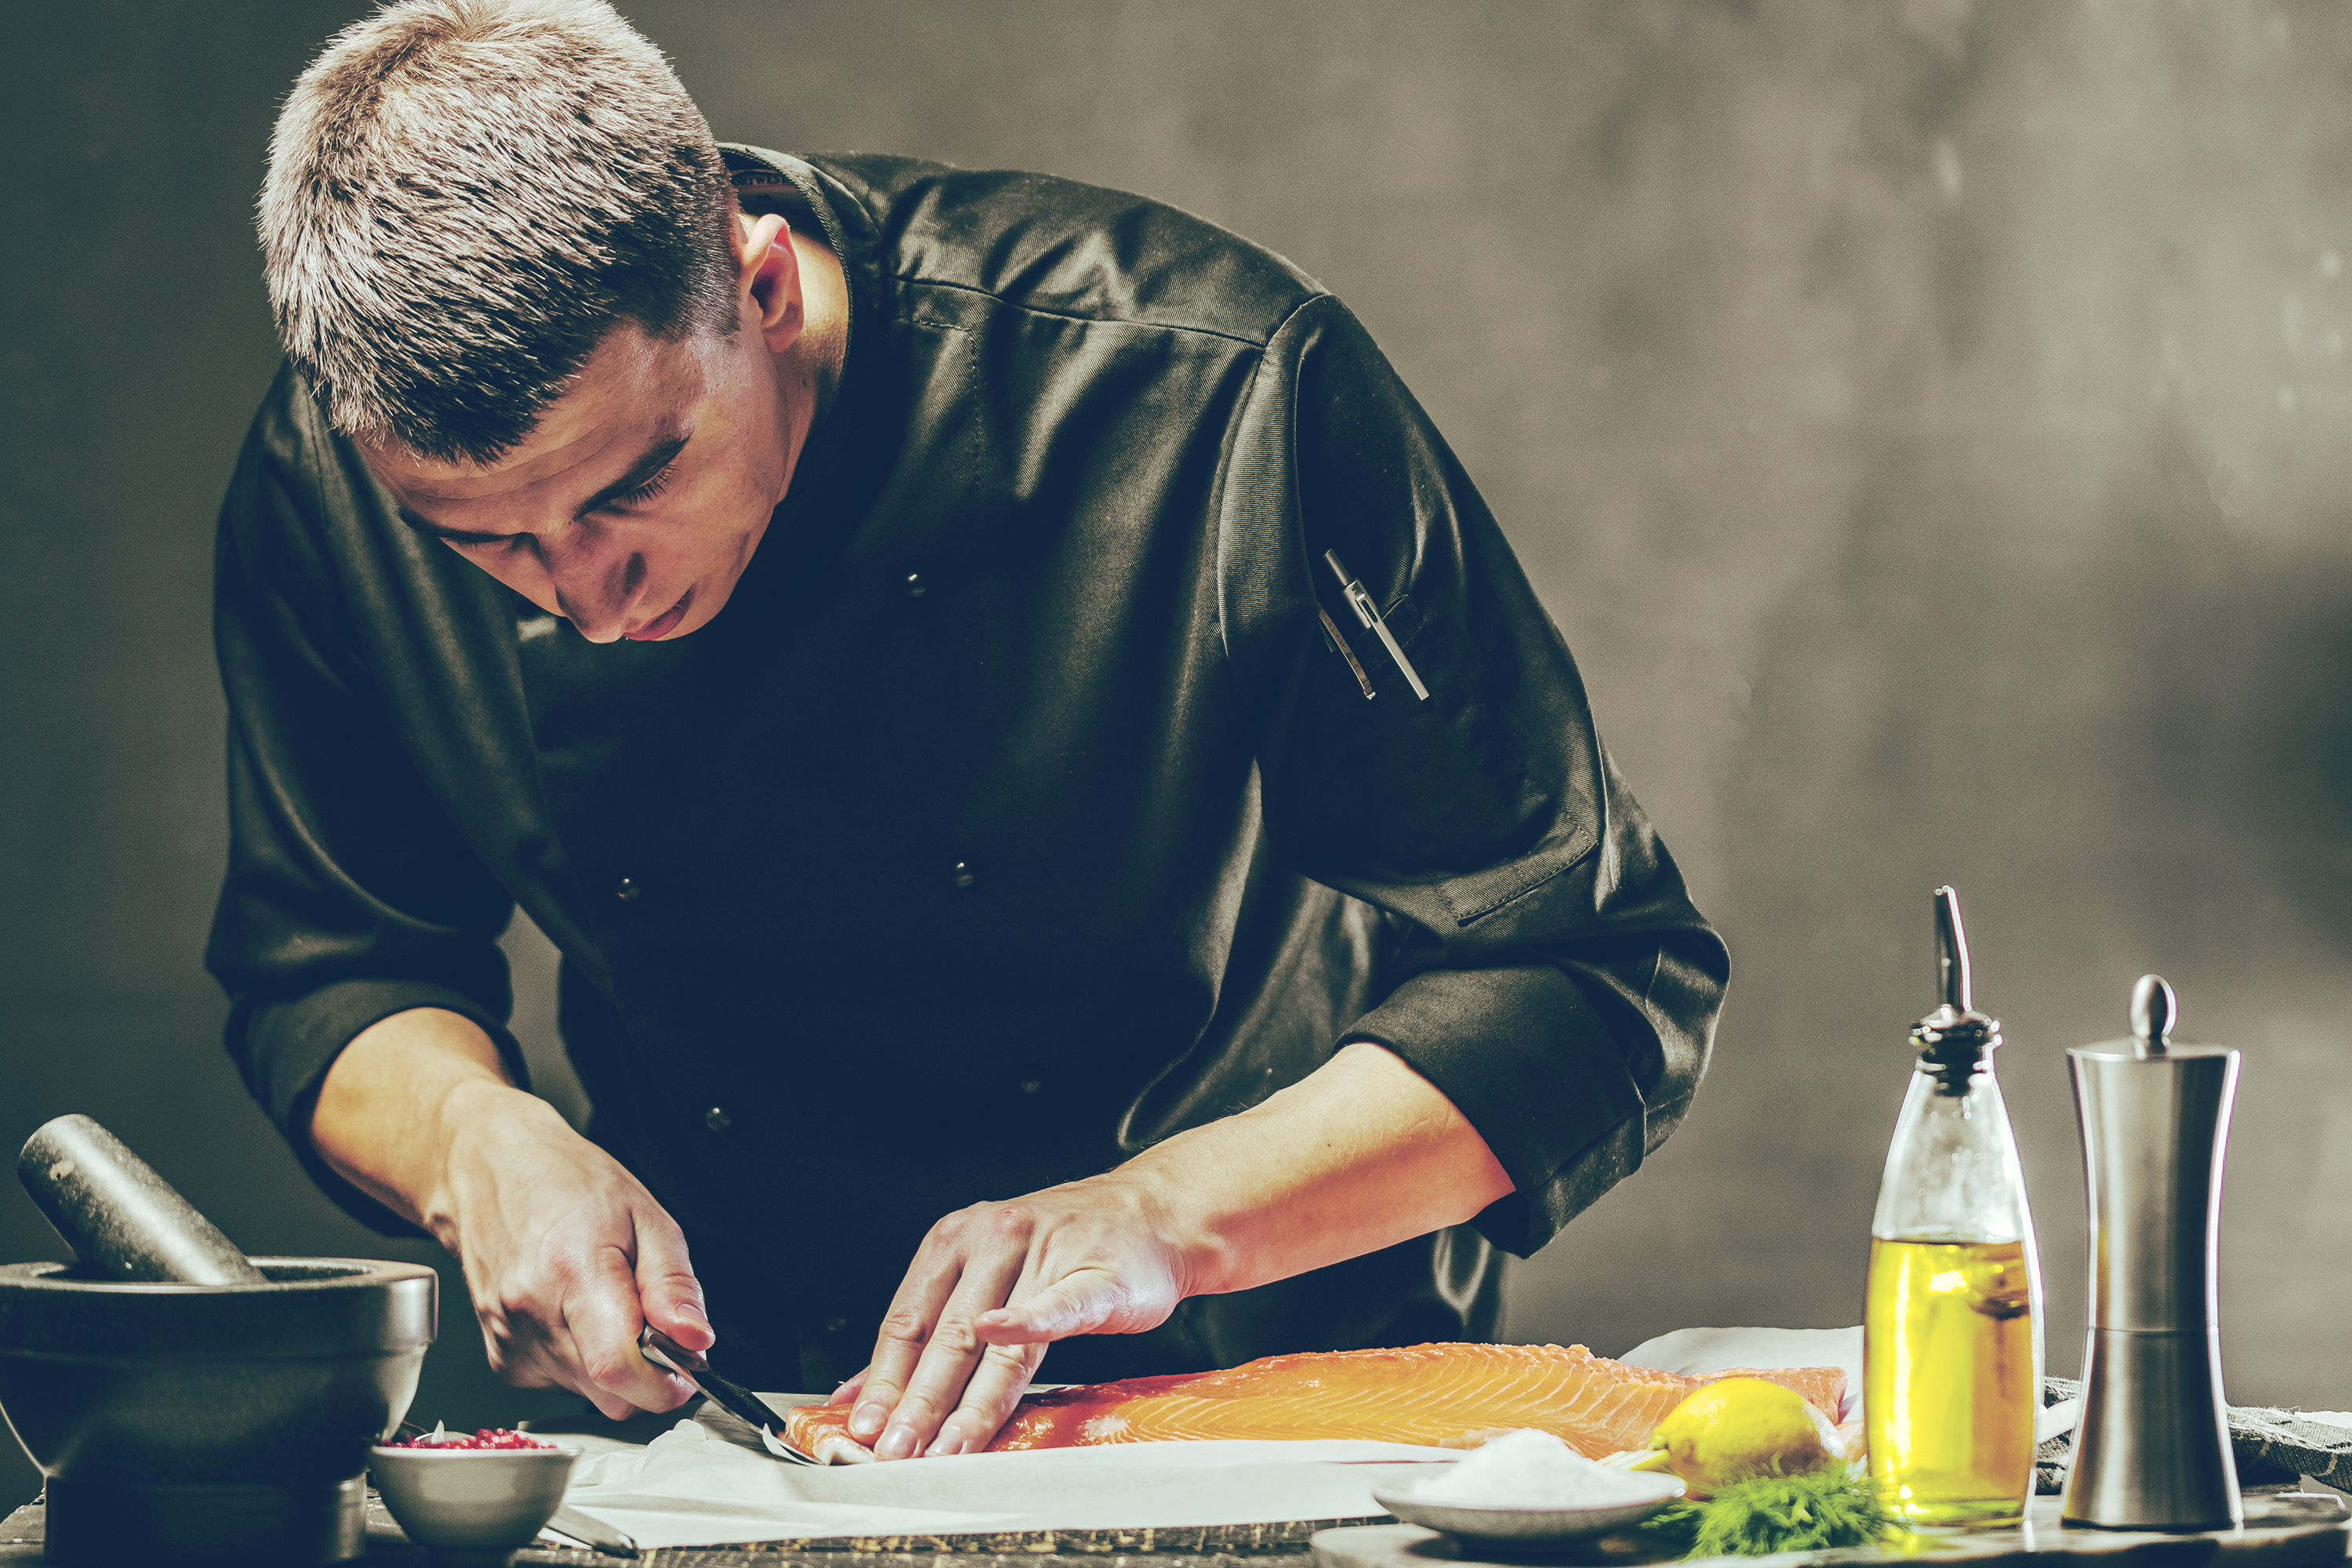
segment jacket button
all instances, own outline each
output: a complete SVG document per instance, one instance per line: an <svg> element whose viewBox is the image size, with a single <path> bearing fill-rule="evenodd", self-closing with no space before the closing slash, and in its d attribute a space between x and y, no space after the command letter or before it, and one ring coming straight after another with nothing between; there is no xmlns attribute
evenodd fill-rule
<svg viewBox="0 0 2352 1568"><path fill-rule="evenodd" d="M633 879L625 876L618 880L615 890L618 899L625 902L635 901L640 897L643 889Z"/></svg>
<svg viewBox="0 0 2352 1568"><path fill-rule="evenodd" d="M1040 1092L1043 1087L1042 1080L1033 1078L1023 1081L1019 1087L1023 1094L1033 1096Z"/></svg>
<svg viewBox="0 0 2352 1568"><path fill-rule="evenodd" d="M731 1125L731 1117L722 1106L712 1106L705 1112L704 1119L707 1127L714 1133L725 1132Z"/></svg>
<svg viewBox="0 0 2352 1568"><path fill-rule="evenodd" d="M909 598L919 599L927 594L929 585L919 573L909 573L905 580L905 589Z"/></svg>
<svg viewBox="0 0 2352 1568"><path fill-rule="evenodd" d="M846 1331L849 1325L846 1318L840 1316L833 1316L825 1319L823 1325L824 1331L830 1334L839 1334Z"/></svg>
<svg viewBox="0 0 2352 1568"><path fill-rule="evenodd" d="M971 863L958 860L950 868L950 880L953 886L960 889L969 889L976 885L978 879L976 870Z"/></svg>

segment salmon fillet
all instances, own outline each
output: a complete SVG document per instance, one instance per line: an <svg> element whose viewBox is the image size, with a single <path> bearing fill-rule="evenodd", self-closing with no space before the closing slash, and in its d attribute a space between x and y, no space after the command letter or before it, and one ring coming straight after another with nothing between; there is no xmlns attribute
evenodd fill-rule
<svg viewBox="0 0 2352 1568"><path fill-rule="evenodd" d="M1710 1373L1696 1381L1706 1384L1727 1378L1739 1377L1753 1378L1776 1384L1800 1394L1834 1423L1838 1421L1845 1391L1846 1374L1842 1366L1769 1369L1734 1369Z"/></svg>
<svg viewBox="0 0 2352 1568"><path fill-rule="evenodd" d="M1585 1347L1442 1343L1402 1348L1279 1355L1228 1370L1133 1379L1024 1396L987 1452L1171 1439L1276 1439L1361 1438L1431 1446L1472 1447L1494 1431L1529 1427L1552 1433L1589 1458L1643 1446L1661 1418L1706 1380L1632 1366L1592 1355ZM786 1440L803 1453L835 1462L865 1452L847 1434L848 1405L810 1405L789 1411ZM1788 1385L1811 1400L1822 1390L1833 1420L1844 1379L1841 1369L1742 1373Z"/></svg>

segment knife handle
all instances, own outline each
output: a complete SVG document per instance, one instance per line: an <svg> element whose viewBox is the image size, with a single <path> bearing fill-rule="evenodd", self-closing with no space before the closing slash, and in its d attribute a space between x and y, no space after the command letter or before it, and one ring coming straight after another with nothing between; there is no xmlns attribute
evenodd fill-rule
<svg viewBox="0 0 2352 1568"><path fill-rule="evenodd" d="M692 1379L709 1370L707 1360L698 1353L686 1350L649 1323L644 1326L638 1341L642 1353L656 1365Z"/></svg>

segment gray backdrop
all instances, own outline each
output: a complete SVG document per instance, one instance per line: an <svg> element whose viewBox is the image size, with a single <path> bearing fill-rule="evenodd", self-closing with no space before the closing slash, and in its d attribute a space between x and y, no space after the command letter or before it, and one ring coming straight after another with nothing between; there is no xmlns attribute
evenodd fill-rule
<svg viewBox="0 0 2352 1568"><path fill-rule="evenodd" d="M2120 1033L2131 981L2158 968L2181 989L2188 1033L2246 1049L2224 1218L2224 1337L2233 1399L2352 1405L2341 1335L2352 1144L2344 1026L2352 826L2352 536L2345 530L2352 315L2352 9L2327 4L1415 4L1066 0L639 0L630 13L669 51L720 135L786 148L859 147L1045 169L1163 196L1275 247L1350 300L1467 461L1582 661L1604 732L1736 954L1716 1066L1687 1125L1654 1162L1516 1277L1507 1332L1615 1350L1676 1325L1853 1323L1878 1169L1908 1068L1905 1030L1930 1004L1929 889L1962 889L2042 1234L2054 1372L2078 1363L2084 1219L2063 1048ZM110 1122L253 1251L426 1255L359 1231L311 1192L234 1080L198 955L222 855L221 711L206 634L211 513L275 356L247 221L276 100L355 0L48 0L3 22L0 556L0 1144L75 1108ZM508 1423L563 1402L496 1388L454 1291L417 1415ZM48 1256L58 1246L12 1183L0 1185L0 1259ZM547 1050L545 944L520 932L526 1030ZM0 1474L0 1504L32 1491L22 1462Z"/></svg>

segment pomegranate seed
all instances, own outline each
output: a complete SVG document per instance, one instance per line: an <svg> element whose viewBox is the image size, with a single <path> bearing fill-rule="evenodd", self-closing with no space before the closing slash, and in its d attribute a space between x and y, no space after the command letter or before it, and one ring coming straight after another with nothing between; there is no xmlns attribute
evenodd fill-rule
<svg viewBox="0 0 2352 1568"><path fill-rule="evenodd" d="M470 1436L446 1433L438 1429L434 1433L383 1445L395 1447L480 1451L553 1448L557 1446L526 1433L501 1427L481 1429Z"/></svg>

